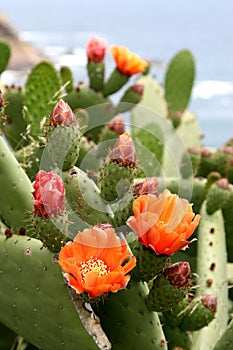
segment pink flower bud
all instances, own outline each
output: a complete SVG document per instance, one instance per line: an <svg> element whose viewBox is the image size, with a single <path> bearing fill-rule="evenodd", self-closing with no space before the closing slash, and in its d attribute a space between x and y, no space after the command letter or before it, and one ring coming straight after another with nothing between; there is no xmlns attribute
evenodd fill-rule
<svg viewBox="0 0 233 350"><path fill-rule="evenodd" d="M155 177L150 177L141 182L137 184L133 187L133 191L134 195L138 197L142 195L147 195L149 194L158 195L158 179Z"/></svg>
<svg viewBox="0 0 233 350"><path fill-rule="evenodd" d="M61 99L56 105L53 109L50 115L50 121L51 125L56 127L57 126L63 125L68 126L77 124L77 122L74 114L70 106Z"/></svg>
<svg viewBox="0 0 233 350"><path fill-rule="evenodd" d="M34 215L36 216L48 218L49 217L56 217L63 214L65 203L65 191L63 182L60 176L52 171L48 172L41 170L37 173L35 181L34 180L33 184L34 191L32 193L34 197L34 202L33 200L34 208Z"/></svg>
<svg viewBox="0 0 233 350"><path fill-rule="evenodd" d="M201 152L201 156L204 157L210 157L212 154L212 152L207 149L203 149Z"/></svg>
<svg viewBox="0 0 233 350"><path fill-rule="evenodd" d="M136 153L135 149L134 144L130 136L127 132L124 133L118 137L114 147L110 155L110 160L115 161L120 164L121 163L125 165L137 164L136 163Z"/></svg>
<svg viewBox="0 0 233 350"><path fill-rule="evenodd" d="M144 95L143 94L144 89L144 85L142 84L136 84L131 87L131 88L134 92L140 96Z"/></svg>
<svg viewBox="0 0 233 350"><path fill-rule="evenodd" d="M125 129L125 125L123 116L119 114L120 115L117 115L109 121L107 125L110 130L120 135L120 134L124 133Z"/></svg>
<svg viewBox="0 0 233 350"><path fill-rule="evenodd" d="M223 178L219 179L216 183L219 188L225 189L227 189L225 190L230 189L229 183L227 178Z"/></svg>
<svg viewBox="0 0 233 350"><path fill-rule="evenodd" d="M106 40L102 38L99 38L93 37L88 43L86 47L86 49L88 60L97 63L102 62L103 60L108 47L108 44Z"/></svg>
<svg viewBox="0 0 233 350"><path fill-rule="evenodd" d="M201 296L201 301L203 305L211 311L214 312L216 312L217 306L217 297L213 295L211 295L205 294Z"/></svg>

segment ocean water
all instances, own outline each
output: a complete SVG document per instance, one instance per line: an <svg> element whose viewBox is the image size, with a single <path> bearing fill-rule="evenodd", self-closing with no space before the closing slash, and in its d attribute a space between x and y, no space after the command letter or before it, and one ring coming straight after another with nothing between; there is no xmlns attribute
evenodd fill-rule
<svg viewBox="0 0 233 350"><path fill-rule="evenodd" d="M226 0L204 0L188 1L182 0L143 0L120 0L116 1L98 0L88 0L84 1L76 0L69 0L62 2L43 0L31 2L24 0L17 2L13 0L0 4L0 11L6 14L18 29L22 38L30 42L40 49L58 67L62 65L69 65L74 72L76 81L87 79L85 68L86 63L85 46L88 40L93 36L101 36L106 38L110 44L124 45L141 56L151 61L153 65L153 71L158 81L163 82L166 67L168 62L175 53L184 48L190 49L195 57L196 65L196 79L189 108L197 115L204 136L203 143L211 147L220 147L227 140L233 136L233 71L232 67L233 47L233 2ZM107 59L108 74L113 67L113 62L108 54ZM12 79L12 72L7 72L3 78L7 80Z"/></svg>

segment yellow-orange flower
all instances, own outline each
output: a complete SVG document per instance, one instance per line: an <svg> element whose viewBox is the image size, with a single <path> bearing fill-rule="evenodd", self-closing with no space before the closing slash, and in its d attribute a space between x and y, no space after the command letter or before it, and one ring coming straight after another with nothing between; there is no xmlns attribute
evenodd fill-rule
<svg viewBox="0 0 233 350"><path fill-rule="evenodd" d="M142 59L136 54L129 51L126 47L120 46L112 46L110 50L111 54L113 57L116 63L118 70L123 74L129 76L131 76L135 74L144 72L148 65L148 62Z"/></svg>
<svg viewBox="0 0 233 350"><path fill-rule="evenodd" d="M178 250L186 248L191 242L187 240L192 234L198 225L200 220L200 215L195 215L192 210L192 205L185 199L180 198L175 194L171 194L169 190L165 189L158 197L154 195L142 195L135 200L133 206L134 215L128 219L127 223L138 236L139 242L149 248L154 250L156 254L161 254L170 255Z"/></svg>
<svg viewBox="0 0 233 350"><path fill-rule="evenodd" d="M88 228L83 231L78 233L73 242L67 243L61 250L59 256L59 263L70 286L79 294L86 292L90 298L95 297L108 292L115 292L126 287L130 278L129 271L135 267L136 263L136 258L131 256L131 253L127 250L127 246L125 241L117 236L113 228L108 226L104 229L98 227ZM123 262L130 257L133 257L126 263Z"/></svg>

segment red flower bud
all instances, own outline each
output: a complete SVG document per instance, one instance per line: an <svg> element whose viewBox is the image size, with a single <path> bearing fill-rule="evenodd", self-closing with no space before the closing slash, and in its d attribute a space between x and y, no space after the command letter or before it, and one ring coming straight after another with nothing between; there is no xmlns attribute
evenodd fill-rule
<svg viewBox="0 0 233 350"><path fill-rule="evenodd" d="M142 84L136 84L131 87L131 88L134 92L140 96L144 95L143 94L144 89L144 85Z"/></svg>
<svg viewBox="0 0 233 350"><path fill-rule="evenodd" d="M155 177L150 177L141 182L137 184L133 187L133 192L136 197L138 197L142 195L147 195L149 194L158 195L158 179Z"/></svg>
<svg viewBox="0 0 233 350"><path fill-rule="evenodd" d="M86 47L87 56L89 61L92 61L96 63L102 62L103 60L108 47L108 44L106 40L102 38L98 38L94 37L88 43Z"/></svg>
<svg viewBox="0 0 233 350"><path fill-rule="evenodd" d="M120 135L120 134L124 133L125 129L125 125L123 116L119 114L120 115L117 115L109 121L107 125L110 130Z"/></svg>
<svg viewBox="0 0 233 350"><path fill-rule="evenodd" d="M134 144L130 136L126 131L125 133L124 133L118 137L115 145L110 155L110 159L117 162L118 163L122 163L128 165L132 164L136 164L136 153L135 149Z"/></svg>
<svg viewBox="0 0 233 350"><path fill-rule="evenodd" d="M188 262L178 262L173 264L164 271L164 275L169 281L171 285L176 286L180 288L184 287L189 286L190 282L190 267Z"/></svg>
<svg viewBox="0 0 233 350"><path fill-rule="evenodd" d="M220 178L222 179L219 179L216 183L219 188L226 189L226 190L229 189L230 189L230 188L229 184L228 179L224 178Z"/></svg>
<svg viewBox="0 0 233 350"><path fill-rule="evenodd" d="M204 157L210 157L212 154L212 152L207 149L203 149L201 152L201 156Z"/></svg>
<svg viewBox="0 0 233 350"><path fill-rule="evenodd" d="M41 217L56 217L63 214L65 203L65 191L63 182L60 176L52 171L48 172L41 170L37 173L35 181L34 180L33 184L34 191L32 193L34 197L34 215Z"/></svg>
<svg viewBox="0 0 233 350"><path fill-rule="evenodd" d="M77 124L77 122L74 114L70 106L61 99L56 105L52 111L50 115L50 121L51 125L56 127L57 126L63 125L68 126Z"/></svg>

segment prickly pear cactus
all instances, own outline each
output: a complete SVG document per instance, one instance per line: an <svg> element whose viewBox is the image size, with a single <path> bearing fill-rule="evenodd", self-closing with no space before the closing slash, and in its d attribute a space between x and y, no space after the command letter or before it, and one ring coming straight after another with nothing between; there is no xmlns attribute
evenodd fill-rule
<svg viewBox="0 0 233 350"><path fill-rule="evenodd" d="M194 60L189 50L181 50L169 63L164 82L158 83L149 73L150 64L124 47L114 47L110 49L116 65L106 80L104 73L106 68L104 58L108 46L104 40L94 38L87 46L87 65L88 85L80 81L76 87L70 67L62 67L58 72L50 62L44 61L35 66L28 75L25 86L19 88L1 88L0 99L1 134L0 139L0 348L5 350L104 349L202 350L231 349L232 333L231 311L227 305L232 303L232 293L228 291L228 282L233 280L227 261L232 261L233 150L231 139L217 150L202 147L200 128L195 114L187 110L195 73ZM0 41L0 74L6 67L10 50ZM114 92L119 92L120 100L110 97Z"/></svg>

